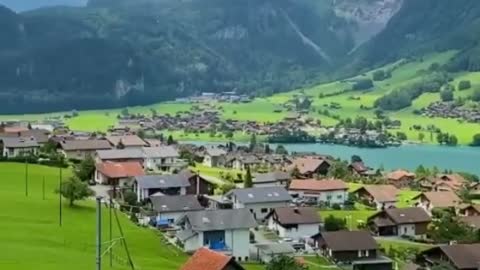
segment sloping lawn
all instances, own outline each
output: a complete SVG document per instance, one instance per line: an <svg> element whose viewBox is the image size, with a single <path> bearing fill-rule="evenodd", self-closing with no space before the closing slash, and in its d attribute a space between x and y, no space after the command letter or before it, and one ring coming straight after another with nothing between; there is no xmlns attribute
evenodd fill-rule
<svg viewBox="0 0 480 270"><path fill-rule="evenodd" d="M359 224L366 223L367 219L372 215L376 213L376 211L372 210L320 210L319 213L322 219L325 220L329 215L333 215L335 217L339 218L346 219L347 223L347 229L349 229L353 230L358 228Z"/></svg>

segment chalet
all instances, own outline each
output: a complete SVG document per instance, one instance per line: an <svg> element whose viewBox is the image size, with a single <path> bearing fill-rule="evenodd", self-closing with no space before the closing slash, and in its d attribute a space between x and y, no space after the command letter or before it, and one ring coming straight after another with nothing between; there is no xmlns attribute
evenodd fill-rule
<svg viewBox="0 0 480 270"><path fill-rule="evenodd" d="M186 195L187 189L190 185L188 179L182 175L177 174L175 175L151 175L139 176L135 177L133 184L134 190L137 195L137 200L140 202L147 199L152 195L157 193L167 195Z"/></svg>
<svg viewBox="0 0 480 270"><path fill-rule="evenodd" d="M303 180L299 179L296 179L291 181L289 188L289 192L293 197L301 199L311 204L322 204L331 205L336 204L343 205L348 198L348 187L344 181L332 179L325 180L307 179Z"/></svg>
<svg viewBox="0 0 480 270"><path fill-rule="evenodd" d="M314 157L303 157L299 158L295 158L292 163L289 167L289 171L298 170L299 175L305 178L311 178L317 175L326 175L331 165L327 159Z"/></svg>
<svg viewBox="0 0 480 270"><path fill-rule="evenodd" d="M273 208L289 206L292 201L292 199L285 188L281 187L259 187L257 188L250 188L236 189L232 190L225 195L233 204L233 208L238 209L246 208L252 213L255 219L259 220L263 220Z"/></svg>
<svg viewBox="0 0 480 270"><path fill-rule="evenodd" d="M459 214L465 216L480 216L480 205L478 204L473 204L471 205L467 205L463 207L459 210Z"/></svg>
<svg viewBox="0 0 480 270"><path fill-rule="evenodd" d="M431 212L432 209L437 208L456 208L461 206L462 201L454 192L450 191L445 191L441 192L424 192L413 198L413 200L416 200L416 206L424 208L426 211Z"/></svg>
<svg viewBox="0 0 480 270"><path fill-rule="evenodd" d="M287 187L290 181L291 177L289 173L279 171L275 171L273 172L257 174L254 175L253 184L255 187L259 187L278 186Z"/></svg>
<svg viewBox="0 0 480 270"><path fill-rule="evenodd" d="M463 217L459 217L458 220L459 221L467 225L473 229L473 230L478 231L480 232L480 216L461 216Z"/></svg>
<svg viewBox="0 0 480 270"><path fill-rule="evenodd" d="M256 227L257 223L251 214L247 209L230 209L226 210L217 210L213 211L209 210L203 211L188 212L175 223L182 228L177 233L177 239L182 243L184 251L191 253L202 247L207 247L215 251L230 255L239 261L248 261L250 256L250 252L249 248L250 244L250 229Z"/></svg>
<svg viewBox="0 0 480 270"><path fill-rule="evenodd" d="M462 176L458 174L444 174L442 175L438 175L437 178L434 183L433 188L434 191L452 191L456 192L460 190L468 183L466 179Z"/></svg>
<svg viewBox="0 0 480 270"><path fill-rule="evenodd" d="M148 139L143 139L147 144L148 147L159 147L163 145L161 140L157 139L150 139L146 138Z"/></svg>
<svg viewBox="0 0 480 270"><path fill-rule="evenodd" d="M136 162L140 163L145 167L144 163L145 159L142 149L133 148L135 149L118 149L100 150L96 151L95 159L97 163L110 161L111 162Z"/></svg>
<svg viewBox="0 0 480 270"><path fill-rule="evenodd" d="M208 181L197 173L194 172L188 169L181 170L178 174L188 179L190 185L191 186L187 187L186 193L190 195L213 195L214 193L215 185Z"/></svg>
<svg viewBox="0 0 480 270"><path fill-rule="evenodd" d="M480 199L480 182L476 182L471 184L470 184L469 188L468 188L470 192L470 196L471 195L475 197L479 197Z"/></svg>
<svg viewBox="0 0 480 270"><path fill-rule="evenodd" d="M297 207L293 208L289 207L274 208L267 216L266 218L269 229L276 232L281 238L290 238L295 240L306 239L320 232L321 220L316 209L308 207Z"/></svg>
<svg viewBox="0 0 480 270"><path fill-rule="evenodd" d="M366 185L351 193L355 195L366 204L374 207L378 210L388 209L394 207L397 201L397 195L399 191L395 186L391 185Z"/></svg>
<svg viewBox="0 0 480 270"><path fill-rule="evenodd" d="M334 232L322 232L311 237L314 239L314 244L319 250L320 254L336 262L347 263L352 264L353 269L384 270L392 270L392 261L384 257L380 257L377 244L374 238L366 231L336 231ZM357 265L361 265L363 267L354 267Z"/></svg>
<svg viewBox="0 0 480 270"><path fill-rule="evenodd" d="M87 139L83 140L67 140L61 141L58 145L58 151L64 155L67 159L76 160L82 160L89 156L93 157L97 151L102 150L108 150L112 148L109 142L105 140L93 139Z"/></svg>
<svg viewBox="0 0 480 270"><path fill-rule="evenodd" d="M225 150L218 148L211 147L207 147L205 151L203 162L203 166L204 165L208 167L218 167L222 165L224 161L225 156L227 152Z"/></svg>
<svg viewBox="0 0 480 270"><path fill-rule="evenodd" d="M24 156L37 155L39 150L40 146L34 137L30 137L26 138L22 137L0 137L0 147L2 156L6 158L11 158L20 157Z"/></svg>
<svg viewBox="0 0 480 270"><path fill-rule="evenodd" d="M421 252L418 257L417 255L417 260L421 262L421 264L427 267L430 267L441 264L448 264L451 269L462 270L478 270L480 262L480 244L456 244L452 245L438 246Z"/></svg>
<svg viewBox="0 0 480 270"><path fill-rule="evenodd" d="M263 263L267 263L267 264L271 261L276 257L281 256L294 257L296 253L296 251L291 244L287 243L276 243L272 242L274 243L266 243L256 244L255 246L257 250L257 256L259 261Z"/></svg>
<svg viewBox="0 0 480 270"><path fill-rule="evenodd" d="M136 135L124 135L118 136L115 135L111 136L106 136L105 139L111 144L113 148L122 149L142 148L143 147L148 146L148 144L139 137Z"/></svg>
<svg viewBox="0 0 480 270"><path fill-rule="evenodd" d="M262 161L269 171L281 170L282 169L291 163L284 155L278 155L275 154L271 155L266 155L262 156Z"/></svg>
<svg viewBox="0 0 480 270"><path fill-rule="evenodd" d="M197 250L179 270L245 270L241 265L237 263L233 257L202 247Z"/></svg>
<svg viewBox="0 0 480 270"><path fill-rule="evenodd" d="M34 138L39 145L43 145L47 143L49 140L50 131L43 129L28 129L30 130L23 131L16 133L0 133L0 137L8 137L12 138L16 137L23 138Z"/></svg>
<svg viewBox="0 0 480 270"><path fill-rule="evenodd" d="M196 195L183 195L169 196L159 195L161 196L152 195L148 200L155 215L154 223L158 227L168 227L172 225L180 218L188 212L205 210L200 204Z"/></svg>
<svg viewBox="0 0 480 270"><path fill-rule="evenodd" d="M99 184L111 185L123 187L124 186L132 183L134 177L146 175L140 163L136 162L114 162L106 161L108 162L97 163L95 173L95 182Z"/></svg>
<svg viewBox="0 0 480 270"><path fill-rule="evenodd" d="M161 146L159 147L149 147L141 148L144 154L145 162L145 167L150 170L156 170L172 172L176 170L178 171L184 169L189 165L187 163L179 159L180 156L176 149L172 146Z"/></svg>
<svg viewBox="0 0 480 270"><path fill-rule="evenodd" d="M399 169L391 172L386 175L386 177L388 184L392 185L399 189L409 187L413 181L414 181L416 176L415 174L408 171Z"/></svg>
<svg viewBox="0 0 480 270"><path fill-rule="evenodd" d="M358 162L353 162L349 165L349 169L352 173L353 174L359 176L369 176L371 175L370 168L365 165L364 162L360 161L356 161Z"/></svg>
<svg viewBox="0 0 480 270"><path fill-rule="evenodd" d="M380 236L423 236L426 234L428 225L431 221L431 217L424 209L416 207L412 207L408 208L392 208L383 210L368 218L367 224L374 234Z"/></svg>
<svg viewBox="0 0 480 270"><path fill-rule="evenodd" d="M230 163L232 168L238 170L245 170L248 168L252 168L256 166L261 166L262 162L259 158L254 155L239 155L230 160L229 163Z"/></svg>

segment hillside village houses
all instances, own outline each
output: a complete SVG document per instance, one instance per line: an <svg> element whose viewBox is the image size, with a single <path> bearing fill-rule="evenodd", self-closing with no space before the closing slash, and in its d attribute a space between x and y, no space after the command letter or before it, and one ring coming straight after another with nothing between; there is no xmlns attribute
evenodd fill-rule
<svg viewBox="0 0 480 270"><path fill-rule="evenodd" d="M402 236L425 237L428 225L432 220L430 216L423 208L415 207L411 207L407 208L391 208L385 209L368 218L367 224L374 234L380 236Z"/></svg>
<svg viewBox="0 0 480 270"><path fill-rule="evenodd" d="M88 139L86 140L63 140L58 143L58 151L64 155L67 159L74 160L82 160L89 156L93 157L97 150L108 150L113 148L108 141L100 139Z"/></svg>
<svg viewBox="0 0 480 270"><path fill-rule="evenodd" d="M458 195L451 191L440 191L436 192L424 192L420 194L411 200L416 201L415 205L424 209L428 212L431 213L432 210L436 208L442 208L447 209L445 208L456 209L463 206L462 200L458 196Z"/></svg>
<svg viewBox="0 0 480 270"><path fill-rule="evenodd" d="M292 164L289 167L289 171L298 170L298 172L302 178L311 178L315 176L322 175L326 175L331 165L331 161L326 158L322 157L299 157L292 160Z"/></svg>
<svg viewBox="0 0 480 270"><path fill-rule="evenodd" d="M97 163L95 172L94 177L95 182L99 184L108 185L112 185L118 187L123 187L132 184L134 177L146 175L140 163L136 162L114 162L106 161L108 162Z"/></svg>
<svg viewBox="0 0 480 270"><path fill-rule="evenodd" d="M154 214L154 223L157 228L161 227L166 228L171 226L183 216L188 212L199 211L204 210L204 207L201 206L198 199L196 195L182 195L166 196L161 194L157 195L153 194L155 195L150 196L148 200Z"/></svg>
<svg viewBox="0 0 480 270"><path fill-rule="evenodd" d="M292 197L288 193L286 189L282 187L259 187L257 188L251 188L235 189L225 194L225 198L231 201L234 209L248 209L256 220L263 221L271 210L278 207L286 207L290 205L292 201Z"/></svg>
<svg viewBox="0 0 480 270"><path fill-rule="evenodd" d="M232 256L228 256L222 253L211 250L207 248L202 247L197 250L179 270L245 270Z"/></svg>
<svg viewBox="0 0 480 270"><path fill-rule="evenodd" d="M278 234L282 238L286 238L296 240L307 240L312 236L320 232L321 224L322 226L321 220L316 208L304 207L281 207L279 208L275 208L266 216L268 228Z"/></svg>
<svg viewBox="0 0 480 270"><path fill-rule="evenodd" d="M289 173L280 171L272 171L274 172L264 173L259 173L254 175L253 183L254 187L262 187L277 186L281 186L286 188L289 184L291 177Z"/></svg>
<svg viewBox="0 0 480 270"><path fill-rule="evenodd" d="M480 243L475 243L473 244L460 244L444 245L436 246L421 252L417 257L420 265L428 268L434 266L440 264L438 263L446 264L447 269L464 270L478 270L480 259Z"/></svg>
<svg viewBox="0 0 480 270"><path fill-rule="evenodd" d="M148 144L142 139L136 135L109 135L111 136L106 136L105 138L112 146L113 147L119 149L125 149L140 148L148 146Z"/></svg>
<svg viewBox="0 0 480 270"><path fill-rule="evenodd" d="M38 154L40 146L34 137L0 137L0 146L1 152L3 157L10 158L20 157L25 156L34 155Z"/></svg>
<svg viewBox="0 0 480 270"><path fill-rule="evenodd" d="M399 169L391 172L386 175L387 183L394 186L399 189L409 187L414 180L415 180L416 176L415 174L408 171Z"/></svg>
<svg viewBox="0 0 480 270"><path fill-rule="evenodd" d="M182 228L176 234L177 239L181 242L185 252L193 253L200 248L207 247L212 250L233 256L238 261L248 261L250 257L250 229L258 226L251 212L247 209L225 209L223 210L211 210L188 212L175 223Z"/></svg>
<svg viewBox="0 0 480 270"><path fill-rule="evenodd" d="M298 198L306 202L313 204L320 205L318 204L332 205L336 204L343 205L348 198L348 187L344 181L333 179L322 180L310 179L295 179L291 181L289 188L289 192L294 198Z"/></svg>
<svg viewBox="0 0 480 270"><path fill-rule="evenodd" d="M399 190L395 186L391 185L365 185L351 193L355 195L367 205L370 205L374 207L378 210L382 210L395 207L396 202L398 201L397 197Z"/></svg>
<svg viewBox="0 0 480 270"><path fill-rule="evenodd" d="M205 151L204 157L203 160L203 165L204 165L208 167L218 167L224 164L225 160L224 160L227 153L225 150L215 147L207 147Z"/></svg>

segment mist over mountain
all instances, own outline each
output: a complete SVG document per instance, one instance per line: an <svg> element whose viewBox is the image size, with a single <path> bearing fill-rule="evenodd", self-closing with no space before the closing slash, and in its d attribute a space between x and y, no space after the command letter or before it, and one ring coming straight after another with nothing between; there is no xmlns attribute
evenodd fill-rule
<svg viewBox="0 0 480 270"><path fill-rule="evenodd" d="M59 6L85 6L88 0L0 0L0 5L3 5L17 12L19 12L31 10L44 7Z"/></svg>
<svg viewBox="0 0 480 270"><path fill-rule="evenodd" d="M480 62L477 51L480 11L480 2L473 0L421 0L251 0L237 1L215 0L90 0L86 7L60 7L44 8L18 14L7 8L0 8L0 98L5 101L0 108L0 113L39 112L58 110L100 108L151 103L189 95L203 91L231 91L259 95L267 95L365 71L403 57L410 57L440 50L456 49L462 52L456 63L449 63L451 69L475 70ZM75 4L80 2L71 0L60 4Z"/></svg>

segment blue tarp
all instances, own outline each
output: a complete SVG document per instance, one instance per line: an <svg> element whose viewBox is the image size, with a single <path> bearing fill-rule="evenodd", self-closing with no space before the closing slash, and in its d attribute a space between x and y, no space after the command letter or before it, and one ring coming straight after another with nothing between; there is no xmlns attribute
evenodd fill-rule
<svg viewBox="0 0 480 270"><path fill-rule="evenodd" d="M226 248L225 243L223 242L212 242L210 245L210 249L213 250L225 250Z"/></svg>

